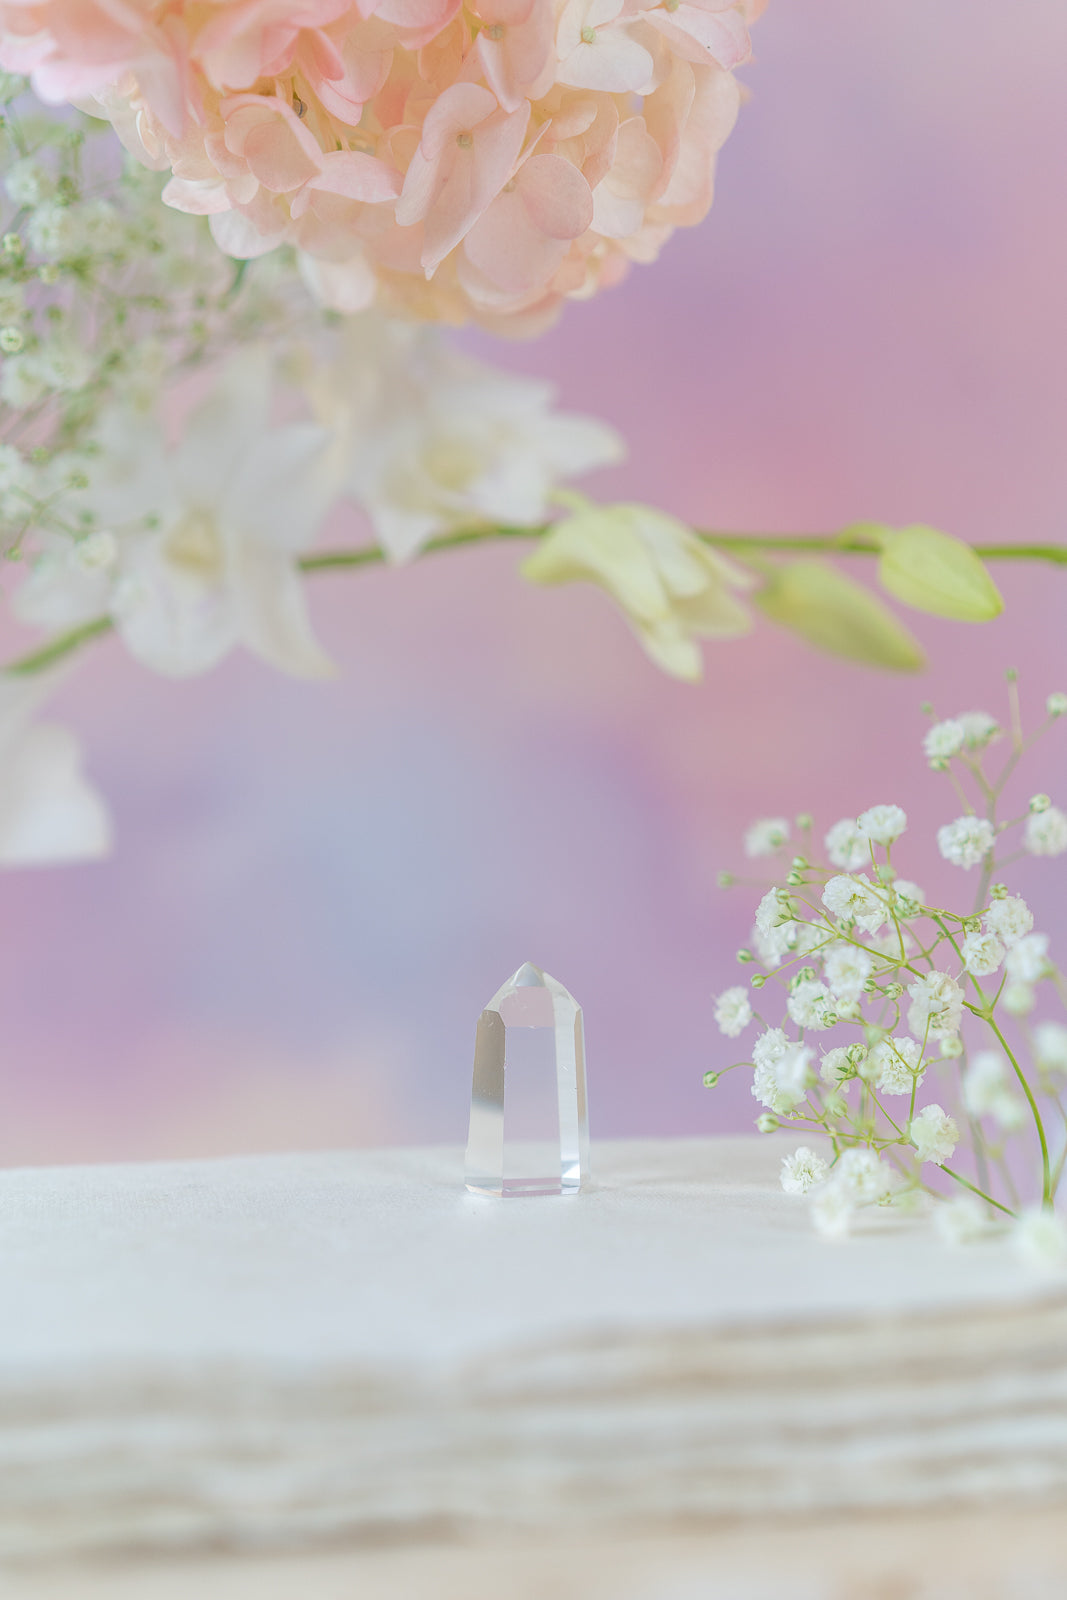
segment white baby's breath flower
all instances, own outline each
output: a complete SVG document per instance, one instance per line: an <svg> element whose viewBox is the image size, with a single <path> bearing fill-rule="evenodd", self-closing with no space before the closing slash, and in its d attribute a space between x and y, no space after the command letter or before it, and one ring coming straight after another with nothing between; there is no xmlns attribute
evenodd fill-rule
<svg viewBox="0 0 1067 1600"><path fill-rule="evenodd" d="M45 396L48 387L42 376L36 353L27 353L6 358L0 367L0 400L15 410L21 411L29 409Z"/></svg>
<svg viewBox="0 0 1067 1600"><path fill-rule="evenodd" d="M829 879L823 890L822 902L831 915L846 924L854 924L868 933L876 934L889 918L885 899L874 890L869 880L864 876L837 875Z"/></svg>
<svg viewBox="0 0 1067 1600"><path fill-rule="evenodd" d="M833 1088L837 1088L840 1083L852 1075L853 1069L845 1047L835 1047L823 1055L820 1062L820 1075L824 1083Z"/></svg>
<svg viewBox="0 0 1067 1600"><path fill-rule="evenodd" d="M857 828L864 837L877 844L888 846L901 836L907 825L906 813L898 805L884 804L872 807L863 812L857 820Z"/></svg>
<svg viewBox="0 0 1067 1600"><path fill-rule="evenodd" d="M910 1121L908 1132L910 1140L917 1152L920 1161L941 1165L951 1158L959 1138L957 1124L940 1106L932 1102Z"/></svg>
<svg viewBox="0 0 1067 1600"><path fill-rule="evenodd" d="M811 1206L811 1217L817 1232L825 1238L838 1239L846 1237L850 1231L854 1208L853 1198L845 1186L835 1181L826 1182L815 1194Z"/></svg>
<svg viewBox="0 0 1067 1600"><path fill-rule="evenodd" d="M832 1171L832 1181L842 1186L855 1202L862 1204L872 1204L883 1200L892 1194L897 1182L897 1173L873 1150L866 1147L853 1147L844 1151Z"/></svg>
<svg viewBox="0 0 1067 1600"><path fill-rule="evenodd" d="M934 970L908 985L908 995L912 1002L908 1014L908 1025L911 1033L920 1037L926 1036L928 1022L931 1029L949 1033L957 1032L962 1019L963 991L957 982L948 974Z"/></svg>
<svg viewBox="0 0 1067 1600"><path fill-rule="evenodd" d="M880 1093L910 1095L914 1087L921 1086L925 1074L917 1071L921 1057L921 1047L913 1038L903 1036L883 1040L871 1048L863 1076L876 1079L876 1087Z"/></svg>
<svg viewBox="0 0 1067 1600"><path fill-rule="evenodd" d="M772 855L782 848L790 834L790 825L786 818L770 818L755 821L747 830L744 837L744 850L747 857L756 858Z"/></svg>
<svg viewBox="0 0 1067 1600"><path fill-rule="evenodd" d="M937 836L939 850L943 858L960 867L968 869L980 863L992 847L995 839L995 831L992 823L985 819L972 816L964 816L939 828Z"/></svg>
<svg viewBox="0 0 1067 1600"><path fill-rule="evenodd" d="M751 1022L753 1015L748 992L743 986L735 986L728 989L718 996L715 1008L715 1019L720 1031L729 1038L737 1038Z"/></svg>
<svg viewBox="0 0 1067 1600"><path fill-rule="evenodd" d="M908 919L919 915L925 902L925 893L917 883L904 879L896 879L892 885L894 900L894 907L899 918Z"/></svg>
<svg viewBox="0 0 1067 1600"><path fill-rule="evenodd" d="M1050 967L1048 956L1049 939L1046 934L1030 933L1018 941L1005 957L1005 968L1009 979L1017 983L1034 984L1049 974Z"/></svg>
<svg viewBox="0 0 1067 1600"><path fill-rule="evenodd" d="M36 355L36 369L40 378L48 388L62 392L74 392L83 389L93 375L93 363L89 350L81 343L68 336L59 336L45 342Z"/></svg>
<svg viewBox="0 0 1067 1600"><path fill-rule="evenodd" d="M810 1048L788 1041L780 1030L771 1030L758 1039L753 1051L755 1070L751 1093L759 1102L779 1114L787 1113L803 1100L811 1077L810 1069L813 1053Z"/></svg>
<svg viewBox="0 0 1067 1600"><path fill-rule="evenodd" d="M989 1114L998 1095L1005 1090L1008 1059L997 1050L980 1050L975 1053L963 1077L963 1105L972 1117L984 1117Z"/></svg>
<svg viewBox="0 0 1067 1600"><path fill-rule="evenodd" d="M1034 1030L1034 1049L1037 1062L1042 1070L1048 1072L1053 1071L1067 1073L1067 1026L1054 1021L1045 1021L1037 1024Z"/></svg>
<svg viewBox="0 0 1067 1600"><path fill-rule="evenodd" d="M961 953L965 970L977 977L989 976L998 970L1005 957L1005 948L1002 942L991 932L974 932L966 936L961 947Z"/></svg>
<svg viewBox="0 0 1067 1600"><path fill-rule="evenodd" d="M36 206L27 223L27 236L34 252L52 261L68 259L76 255L83 241L83 232L76 208L54 201L49 201Z"/></svg>
<svg viewBox="0 0 1067 1600"><path fill-rule="evenodd" d="M995 718L983 711L974 711L959 714L956 719L963 725L966 748L973 751L981 749L1000 738L1002 730Z"/></svg>
<svg viewBox="0 0 1067 1600"><path fill-rule="evenodd" d="M35 208L55 193L55 180L53 174L41 160L34 156L27 156L15 162L8 168L4 180L4 188L9 198L17 208Z"/></svg>
<svg viewBox="0 0 1067 1600"><path fill-rule="evenodd" d="M990 1224L982 1204L972 1195L959 1195L938 1205L934 1213L935 1229L944 1243L954 1246L960 1246L976 1242L989 1234Z"/></svg>
<svg viewBox="0 0 1067 1600"><path fill-rule="evenodd" d="M842 940L829 946L825 952L824 969L825 980L830 991L837 1001L858 1002L864 991L864 986L874 969L874 960L866 949Z"/></svg>
<svg viewBox="0 0 1067 1600"><path fill-rule="evenodd" d="M1034 1208L1023 1212L1016 1221L1011 1240L1014 1251L1026 1264L1044 1271L1060 1273L1067 1265L1067 1230L1061 1217L1047 1209Z"/></svg>
<svg viewBox="0 0 1067 1600"><path fill-rule="evenodd" d="M1025 901L1019 896L1008 896L1002 899L993 901L983 919L986 930L997 937L1005 947L1009 949L1033 929L1033 915Z"/></svg>
<svg viewBox="0 0 1067 1600"><path fill-rule="evenodd" d="M115 535L108 530L98 530L75 542L73 549L73 559L87 572L105 571L115 566L119 555L119 546Z"/></svg>
<svg viewBox="0 0 1067 1600"><path fill-rule="evenodd" d="M1024 848L1031 854L1037 856L1057 856L1067 850L1067 815L1057 807L1051 806L1041 813L1032 813L1028 816L1024 833Z"/></svg>
<svg viewBox="0 0 1067 1600"><path fill-rule="evenodd" d="M962 1094L964 1106L970 1116L977 1119L990 1115L1007 1131L1016 1131L1025 1122L1025 1109L1020 1099L1011 1093L1009 1086L1009 1065L1005 1056L999 1050L978 1051L973 1057L963 1079Z"/></svg>
<svg viewBox="0 0 1067 1600"><path fill-rule="evenodd" d="M1057 718L1067 713L1067 694L1060 692L1054 692L1049 694L1046 701L1046 710L1049 717Z"/></svg>
<svg viewBox="0 0 1067 1600"><path fill-rule="evenodd" d="M801 1146L790 1156L784 1157L781 1164L781 1187L788 1194L803 1195L826 1180L829 1170L826 1160L806 1146Z"/></svg>
<svg viewBox="0 0 1067 1600"><path fill-rule="evenodd" d="M937 1038L940 1054L943 1059L955 1059L961 1057L965 1052L965 1047L961 1035L956 1032L950 1032L936 1031L933 1036Z"/></svg>
<svg viewBox="0 0 1067 1600"><path fill-rule="evenodd" d="M767 1030L756 1039L752 1051L752 1059L755 1066L775 1065L791 1042L781 1028L773 1028Z"/></svg>
<svg viewBox="0 0 1067 1600"><path fill-rule="evenodd" d="M966 730L963 722L958 719L948 719L936 724L928 730L923 739L923 749L929 761L949 760L963 749L966 738Z"/></svg>
<svg viewBox="0 0 1067 1600"><path fill-rule="evenodd" d="M779 925L791 919L791 910L787 896L781 889L774 887L762 897L756 911L755 921L758 932L764 936L770 935Z"/></svg>
<svg viewBox="0 0 1067 1600"><path fill-rule="evenodd" d="M1033 987L1029 984L1021 982L1007 983L1002 993L1001 1002L1004 1009L1015 1017L1024 1017L1032 1011L1036 1003L1036 997Z"/></svg>
<svg viewBox="0 0 1067 1600"><path fill-rule="evenodd" d="M824 984L812 979L802 979L794 985L787 1002L787 1009L791 1018L800 1028L820 1030L832 1026L836 1016L829 991Z"/></svg>
<svg viewBox="0 0 1067 1600"><path fill-rule="evenodd" d="M870 843L854 819L843 819L830 828L825 837L824 843L831 864L848 871L853 871L871 863Z"/></svg>

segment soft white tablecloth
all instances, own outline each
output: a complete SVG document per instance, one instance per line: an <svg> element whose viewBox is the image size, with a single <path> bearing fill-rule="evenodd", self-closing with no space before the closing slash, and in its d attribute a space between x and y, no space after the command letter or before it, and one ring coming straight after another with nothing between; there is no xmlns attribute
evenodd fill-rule
<svg viewBox="0 0 1067 1600"><path fill-rule="evenodd" d="M160 1588L195 1569L158 1566L168 1552L183 1562L225 1548L225 1594L241 1594L256 1552L382 1546L360 1562L420 1561L412 1540L456 1541L499 1563L501 1540L543 1562L554 1543L610 1551L620 1536L655 1540L687 1530L785 1526L790 1519L1056 1504L1067 1495L1067 1299L992 1245L950 1252L925 1228L874 1215L871 1233L834 1245L812 1235L803 1204L780 1194L773 1141L647 1141L597 1147L595 1188L575 1199L485 1200L464 1194L458 1151L398 1151L279 1156L178 1164L25 1171L0 1174L0 1562L34 1595L64 1580L44 1564L151 1556ZM345 1594L344 1555L313 1556L328 1595L332 1561ZM413 1566L398 1593L429 1596ZM425 1579L447 1576L444 1555Z"/></svg>

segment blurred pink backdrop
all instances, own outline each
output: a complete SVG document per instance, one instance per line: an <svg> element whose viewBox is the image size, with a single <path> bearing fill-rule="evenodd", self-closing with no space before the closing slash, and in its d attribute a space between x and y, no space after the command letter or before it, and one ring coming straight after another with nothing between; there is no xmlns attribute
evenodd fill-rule
<svg viewBox="0 0 1067 1600"><path fill-rule="evenodd" d="M595 1134L702 1133L750 1127L756 1108L739 1074L709 1096L700 1075L734 1054L712 1025L712 995L738 978L732 954L751 926L752 895L715 889L716 869L739 863L739 832L756 815L812 809L823 826L872 802L899 801L913 818L902 863L931 892L962 880L934 859L933 830L959 809L919 754L924 697L941 710L1003 709L1003 668L1018 665L1031 716L1051 688L1067 689L1067 573L999 568L1008 613L983 630L911 616L931 655L923 678L893 679L825 660L763 627L741 644L708 649L706 682L696 690L658 676L599 593L527 590L507 549L429 560L412 570L316 579L315 615L343 671L327 688L296 685L243 658L200 681L171 686L102 646L64 693L59 712L85 736L91 772L114 802L119 849L105 866L7 874L0 882L7 951L0 974L3 1099L0 1159L56 1161L464 1138L474 1022L483 1002L518 963L532 958L566 982L585 1005ZM631 463L594 484L596 491L644 498L704 525L753 530L830 530L858 517L929 521L970 539L1062 539L1067 501L1067 213L1065 206L1067 9L1060 0L894 0L771 0L746 77L753 94L723 158L712 218L533 346L466 342L509 368L555 378L564 404L610 419L633 443ZM1017 877L1057 946L1067 939L1059 872L1026 863ZM1067 729L1054 733L1022 783L1067 803Z"/></svg>

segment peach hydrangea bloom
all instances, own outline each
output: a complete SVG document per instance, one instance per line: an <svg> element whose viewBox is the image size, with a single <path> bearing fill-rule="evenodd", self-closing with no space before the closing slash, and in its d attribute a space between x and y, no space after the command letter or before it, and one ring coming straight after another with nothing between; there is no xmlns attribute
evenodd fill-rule
<svg viewBox="0 0 1067 1600"><path fill-rule="evenodd" d="M163 197L175 209L208 216L216 242L231 257L253 258L286 243L297 250L304 278L326 303L349 313L379 299L388 308L455 324L471 319L515 333L545 327L566 298L583 298L619 280L632 261L651 261L675 226L699 222L711 203L715 157L736 119L740 93L733 72L749 56L749 27L765 0L197 0L0 0L0 66L30 75L38 96L52 104L68 100L111 119L124 143L147 166L172 173Z"/></svg>

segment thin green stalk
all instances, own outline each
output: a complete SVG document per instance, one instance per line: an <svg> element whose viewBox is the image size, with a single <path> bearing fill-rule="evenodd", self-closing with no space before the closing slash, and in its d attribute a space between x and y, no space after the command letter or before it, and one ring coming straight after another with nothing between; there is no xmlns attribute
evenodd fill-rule
<svg viewBox="0 0 1067 1600"><path fill-rule="evenodd" d="M3 670L9 675L20 676L29 676L49 668L94 639L104 636L112 630L113 623L110 617L104 616L83 624L55 637L39 648L10 662Z"/></svg>
<svg viewBox="0 0 1067 1600"><path fill-rule="evenodd" d="M694 529L695 534L711 547L738 552L749 550L786 554L796 552L836 555L878 555L881 549L873 537L847 531L836 534L803 534L733 533ZM112 628L111 620L103 616L63 634L1 669L10 674L27 675L40 671L77 650L82 645L107 634ZM432 554L464 546L493 542L500 539L539 539L550 531L551 523L532 527L494 526L463 529L428 542L421 554ZM381 546L371 545L352 549L327 550L301 557L297 565L304 573L312 573L384 564L388 558ZM1029 545L976 545L972 547L981 558L1004 560L1037 560L1067 567L1067 545L1037 544Z"/></svg>
<svg viewBox="0 0 1067 1600"><path fill-rule="evenodd" d="M993 1015L989 1013L986 1019L1013 1067L1031 1109L1041 1148L1043 1181L1042 1192L1042 1204L1047 1207L1051 1206L1053 1198L1053 1189L1049 1148L1042 1117L1034 1095L1022 1070Z"/></svg>
<svg viewBox="0 0 1067 1600"><path fill-rule="evenodd" d="M992 1206L1011 1217L1015 1215L1009 1208L985 1193L976 1185L948 1166L942 1165L942 1172Z"/></svg>

